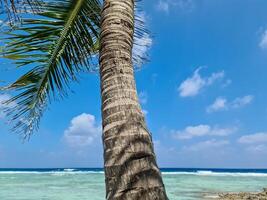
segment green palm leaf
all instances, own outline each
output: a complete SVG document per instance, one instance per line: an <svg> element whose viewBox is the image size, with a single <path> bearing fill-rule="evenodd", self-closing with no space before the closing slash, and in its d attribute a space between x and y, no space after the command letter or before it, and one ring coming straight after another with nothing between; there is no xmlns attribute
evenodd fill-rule
<svg viewBox="0 0 267 200"><path fill-rule="evenodd" d="M7 17L10 23L8 24L13 25L14 25L14 21L18 21L19 17L19 14L27 12L37 12L41 10L43 1L41 0L0 0L0 14L2 14L4 13Z"/></svg>
<svg viewBox="0 0 267 200"><path fill-rule="evenodd" d="M44 4L43 12L32 18L23 19L22 26L9 34L8 42L2 57L14 60L17 67L30 67L29 71L12 84L3 89L14 90L20 92L6 103L16 103L16 106L6 112L10 115L11 121L15 121L13 129L17 132L22 133L25 138L29 137L35 129L38 129L39 122L42 115L48 104L57 97L63 97L67 95L70 82L77 81L80 72L89 71L93 70L92 60L98 49L98 41L100 21L100 4L98 0L58 0Z"/></svg>

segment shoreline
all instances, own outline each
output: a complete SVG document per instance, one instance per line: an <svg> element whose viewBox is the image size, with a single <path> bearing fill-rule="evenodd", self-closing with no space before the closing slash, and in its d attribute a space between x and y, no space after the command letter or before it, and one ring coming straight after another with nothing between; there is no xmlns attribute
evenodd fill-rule
<svg viewBox="0 0 267 200"><path fill-rule="evenodd" d="M267 188L264 188L263 191L259 192L247 192L231 193L222 193L218 194L218 198L215 199L220 200L267 200Z"/></svg>

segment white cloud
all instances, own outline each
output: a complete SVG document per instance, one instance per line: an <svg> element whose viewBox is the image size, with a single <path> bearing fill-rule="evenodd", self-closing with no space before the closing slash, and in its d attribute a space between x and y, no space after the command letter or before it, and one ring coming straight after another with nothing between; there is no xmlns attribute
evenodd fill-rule
<svg viewBox="0 0 267 200"><path fill-rule="evenodd" d="M138 94L139 100L139 102L144 105L147 104L148 98L148 94L146 93L148 92L142 91ZM142 109L143 114L146 116L148 113L149 112L145 109Z"/></svg>
<svg viewBox="0 0 267 200"><path fill-rule="evenodd" d="M230 79L228 79L223 83L222 88L225 88L232 84L232 80Z"/></svg>
<svg viewBox="0 0 267 200"><path fill-rule="evenodd" d="M250 146L245 149L250 153L257 154L255 155L263 154L261 153L267 154L267 145L259 144L260 145Z"/></svg>
<svg viewBox="0 0 267 200"><path fill-rule="evenodd" d="M217 148L225 146L231 143L227 140L220 140L210 139L212 140L202 141L204 142L199 142L199 143L188 146L184 146L183 149L183 150L192 151L200 151L204 150Z"/></svg>
<svg viewBox="0 0 267 200"><path fill-rule="evenodd" d="M249 135L245 135L239 138L238 142L244 144L264 144L266 143L267 145L267 132L259 132L261 133L257 133Z"/></svg>
<svg viewBox="0 0 267 200"><path fill-rule="evenodd" d="M222 97L218 97L214 102L214 103L207 107L206 111L209 113L226 110L233 109L235 109L243 107L249 104L253 101L254 97L255 96L249 95L243 97L239 97L235 99L231 102L227 102L229 101L227 99Z"/></svg>
<svg viewBox="0 0 267 200"><path fill-rule="evenodd" d="M194 4L193 0L171 0L169 1L173 3L172 4L182 10L191 11L192 11L193 7L194 9Z"/></svg>
<svg viewBox="0 0 267 200"><path fill-rule="evenodd" d="M147 92L143 91L141 92L140 92L138 96L139 96L139 100L141 104L146 104L148 100L148 96Z"/></svg>
<svg viewBox="0 0 267 200"><path fill-rule="evenodd" d="M245 145L245 150L249 153L254 155L252 156L259 157L259 155L263 155L263 154L267 155L267 132L261 132L257 133L248 135L245 135L239 138L238 141L241 144Z"/></svg>
<svg viewBox="0 0 267 200"><path fill-rule="evenodd" d="M199 73L202 68L198 68L194 73L192 77L187 78L186 80L182 82L178 89L178 91L181 97L190 97L198 95L203 88L211 85L216 81L224 78L224 71L214 73L209 77L201 77L200 73Z"/></svg>
<svg viewBox="0 0 267 200"><path fill-rule="evenodd" d="M223 72L225 71L221 71L221 72L214 73L209 77L208 77L206 81L206 85L211 85L216 81L220 79L224 78L225 73Z"/></svg>
<svg viewBox="0 0 267 200"><path fill-rule="evenodd" d="M142 109L143 114L146 116L148 113L148 111L144 109Z"/></svg>
<svg viewBox="0 0 267 200"><path fill-rule="evenodd" d="M207 107L207 112L213 112L227 109L228 105L227 107L227 99L220 97L218 98L217 98L213 104Z"/></svg>
<svg viewBox="0 0 267 200"><path fill-rule="evenodd" d="M194 96L198 94L200 90L200 89L204 87L206 83L205 80L203 80L199 73L199 69L198 69L193 73L195 74L191 77L187 79L182 83L178 89L179 93L180 91L180 96L183 97Z"/></svg>
<svg viewBox="0 0 267 200"><path fill-rule="evenodd" d="M5 115L4 110L10 108L14 107L15 105L16 107L16 103L13 103L15 102L9 104L5 104L5 101L9 100L11 97L10 95L6 94L0 94L0 119L5 117Z"/></svg>
<svg viewBox="0 0 267 200"><path fill-rule="evenodd" d="M192 0L159 0L156 6L156 9L159 11L166 12L164 13L169 13L169 11L171 8L175 8L180 10L181 11L185 11L189 12L193 10L194 6L194 4Z"/></svg>
<svg viewBox="0 0 267 200"><path fill-rule="evenodd" d="M266 49L267 47L267 31L266 29L262 35L261 40L259 44L259 47L263 49Z"/></svg>
<svg viewBox="0 0 267 200"><path fill-rule="evenodd" d="M157 5L157 7L156 5L157 10L162 11L168 13L169 11L169 2L160 0Z"/></svg>
<svg viewBox="0 0 267 200"><path fill-rule="evenodd" d="M253 101L254 97L255 96L249 95L239 98L237 98L233 101L231 106L234 108L239 108L251 103Z"/></svg>
<svg viewBox="0 0 267 200"><path fill-rule="evenodd" d="M175 138L180 140L189 139L196 137L209 136L226 136L231 134L235 132L237 129L236 127L226 128L212 127L208 125L199 125L197 126L189 126L184 129L185 130L174 131L174 136Z"/></svg>
<svg viewBox="0 0 267 200"><path fill-rule="evenodd" d="M96 138L101 135L101 126L96 125L96 121L94 116L89 114L84 113L80 115L75 117L71 120L70 126L64 131L64 139L70 147L84 147L90 145L94 140Z"/></svg>

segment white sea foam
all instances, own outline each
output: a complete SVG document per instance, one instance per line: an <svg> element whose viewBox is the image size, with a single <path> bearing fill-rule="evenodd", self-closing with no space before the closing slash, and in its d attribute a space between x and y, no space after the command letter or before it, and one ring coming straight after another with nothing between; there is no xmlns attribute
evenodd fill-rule
<svg viewBox="0 0 267 200"><path fill-rule="evenodd" d="M198 170L200 171L192 172L184 172L182 171L178 172L172 171L174 172L162 172L163 175L186 175L205 176L227 176L246 177L267 177L267 173L263 173L245 172L215 172L207 170ZM62 170L64 171L0 171L0 174L49 174L57 176L71 175L80 174L104 174L104 171L99 171L87 170L89 171L84 170L66 169Z"/></svg>
<svg viewBox="0 0 267 200"><path fill-rule="evenodd" d="M234 176L241 177L267 177L267 173L262 173L242 172L217 172L209 171L199 170L201 171L191 172L162 172L163 175L188 175L205 176Z"/></svg>
<svg viewBox="0 0 267 200"><path fill-rule="evenodd" d="M104 174L104 171L74 171L76 170L72 171L67 171L63 170L65 171L59 171L49 172L45 172L46 174L50 174L58 176L68 175L83 174ZM42 171L41 173L43 173Z"/></svg>
<svg viewBox="0 0 267 200"><path fill-rule="evenodd" d="M41 174L45 172L31 171L0 171L0 174Z"/></svg>
<svg viewBox="0 0 267 200"><path fill-rule="evenodd" d="M89 171L90 170L86 171L78 170L77 171L74 169L65 169L62 171L0 171L0 174L55 174L59 175L70 174L104 174L104 171L91 171L93 170Z"/></svg>
<svg viewBox="0 0 267 200"><path fill-rule="evenodd" d="M76 170L74 169L73 169L69 168L71 169L67 168L69 169L64 169L64 171L68 172L72 172Z"/></svg>

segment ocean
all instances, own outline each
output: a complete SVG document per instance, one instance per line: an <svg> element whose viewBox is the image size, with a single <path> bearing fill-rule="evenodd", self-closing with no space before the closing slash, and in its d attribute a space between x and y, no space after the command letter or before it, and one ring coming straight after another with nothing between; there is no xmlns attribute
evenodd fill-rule
<svg viewBox="0 0 267 200"><path fill-rule="evenodd" d="M0 169L0 200L105 200L105 195L104 174L102 169L95 168L81 169ZM262 188L267 187L267 170L251 169L168 169L164 168L162 172L167 192L170 200L192 200L211 199L219 193L226 192L234 192L249 191L253 192L262 190Z"/></svg>

